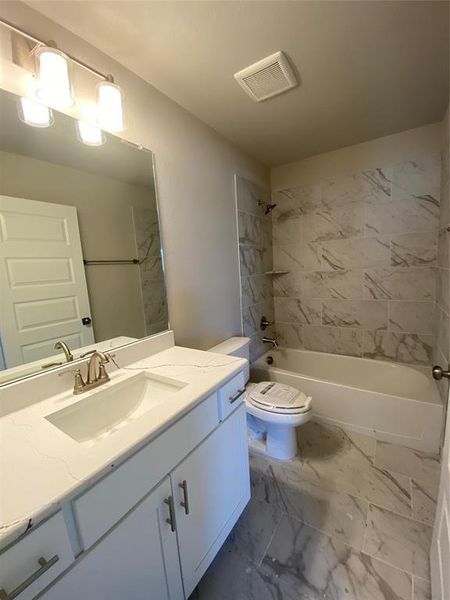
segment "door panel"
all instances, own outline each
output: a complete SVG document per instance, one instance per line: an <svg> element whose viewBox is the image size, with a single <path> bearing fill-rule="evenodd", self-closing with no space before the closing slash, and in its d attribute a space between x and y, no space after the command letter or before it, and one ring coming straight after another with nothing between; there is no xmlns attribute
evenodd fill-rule
<svg viewBox="0 0 450 600"><path fill-rule="evenodd" d="M75 348L95 343L92 328L81 323L82 317L90 317L90 311L76 211L73 207L4 196L0 196L0 284L2 289L1 308L1 334L6 367L13 367L29 361L41 359L55 354L53 346L59 338Z"/></svg>
<svg viewBox="0 0 450 600"><path fill-rule="evenodd" d="M183 461L171 475L173 492L177 508L177 528L181 564L186 597L191 593L210 563L222 543L250 498L245 406L241 406L195 450ZM184 505L188 501L188 515ZM186 494L182 486L186 481Z"/></svg>
<svg viewBox="0 0 450 600"><path fill-rule="evenodd" d="M433 600L448 600L450 597L450 409L450 389L447 401L447 417L445 441L441 459L441 474L439 494L432 541L431 556L432 596Z"/></svg>
<svg viewBox="0 0 450 600"><path fill-rule="evenodd" d="M167 477L153 492L130 513L85 556L81 558L80 562L42 596L43 600L123 600L127 598L134 600L181 600L183 595L178 557L176 536L167 523L167 505L163 502L171 493L170 481Z"/></svg>

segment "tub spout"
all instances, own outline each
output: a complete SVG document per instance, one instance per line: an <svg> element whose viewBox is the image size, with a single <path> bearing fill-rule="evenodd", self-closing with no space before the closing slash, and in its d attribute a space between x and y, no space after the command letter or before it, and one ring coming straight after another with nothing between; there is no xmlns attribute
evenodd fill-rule
<svg viewBox="0 0 450 600"><path fill-rule="evenodd" d="M275 338L263 337L263 340L262 338L263 343L271 343L274 348L278 348L279 345L276 339Z"/></svg>

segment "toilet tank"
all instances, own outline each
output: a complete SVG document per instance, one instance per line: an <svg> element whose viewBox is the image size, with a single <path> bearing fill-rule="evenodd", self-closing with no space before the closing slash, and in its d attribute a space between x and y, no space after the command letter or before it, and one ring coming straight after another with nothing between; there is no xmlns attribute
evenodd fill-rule
<svg viewBox="0 0 450 600"><path fill-rule="evenodd" d="M247 337L232 337L209 349L210 352L234 356L236 357L245 358L248 362L250 359L250 353L249 349L250 345L250 339ZM246 364L245 373L246 382L249 382L249 364Z"/></svg>

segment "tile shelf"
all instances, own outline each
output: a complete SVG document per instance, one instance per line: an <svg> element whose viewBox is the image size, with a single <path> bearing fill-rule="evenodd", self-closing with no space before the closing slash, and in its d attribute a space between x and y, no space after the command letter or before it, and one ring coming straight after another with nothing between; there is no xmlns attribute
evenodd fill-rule
<svg viewBox="0 0 450 600"><path fill-rule="evenodd" d="M263 273L266 275L270 275L274 276L286 274L290 273L291 272L287 270L270 270L272 271L267 271Z"/></svg>

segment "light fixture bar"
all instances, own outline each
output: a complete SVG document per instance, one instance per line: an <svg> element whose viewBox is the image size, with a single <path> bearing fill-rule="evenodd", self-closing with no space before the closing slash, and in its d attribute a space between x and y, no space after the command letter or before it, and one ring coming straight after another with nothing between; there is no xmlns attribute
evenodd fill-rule
<svg viewBox="0 0 450 600"><path fill-rule="evenodd" d="M35 36L30 34L26 31L0 17L0 23L9 29L35 42L36 44L46 46L48 45L48 41L45 41ZM90 72L98 77L107 81L111 81L111 75L107 75L96 69L72 55L65 52L63 53L72 61L84 69Z"/></svg>

